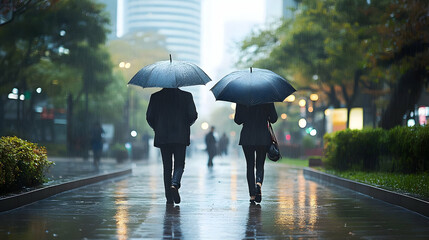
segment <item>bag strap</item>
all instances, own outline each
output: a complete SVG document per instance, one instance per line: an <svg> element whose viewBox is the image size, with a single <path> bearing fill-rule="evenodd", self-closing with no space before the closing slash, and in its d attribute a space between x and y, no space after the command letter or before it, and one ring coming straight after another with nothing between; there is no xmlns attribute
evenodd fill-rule
<svg viewBox="0 0 429 240"><path fill-rule="evenodd" d="M278 143L278 141L277 140L271 124L268 120L267 122L268 123L268 127L271 137L272 141L274 141L277 145Z"/></svg>

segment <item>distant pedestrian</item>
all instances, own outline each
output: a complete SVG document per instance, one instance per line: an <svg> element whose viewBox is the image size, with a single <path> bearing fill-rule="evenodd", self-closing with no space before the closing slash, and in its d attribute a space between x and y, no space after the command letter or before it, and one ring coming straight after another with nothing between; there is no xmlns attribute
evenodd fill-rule
<svg viewBox="0 0 429 240"><path fill-rule="evenodd" d="M220 139L219 140L218 149L219 147L219 154L222 155L226 155L228 154L228 150L229 140L226 134L227 133L223 133Z"/></svg>
<svg viewBox="0 0 429 240"><path fill-rule="evenodd" d="M104 133L104 131L99 121L95 122L91 130L91 145L93 153L94 165L94 166L98 168L99 166L101 156L103 147L103 141L102 136Z"/></svg>
<svg viewBox="0 0 429 240"><path fill-rule="evenodd" d="M155 132L154 141L154 146L160 148L163 164L163 168L165 195L167 200L167 204L180 203L181 199L178 190L181 186L181 179L184 171L186 151L186 147L190 145L190 126L197 120L197 114L193 98L191 93L175 88L163 88L163 89L151 95L146 115L147 122ZM173 157L174 159L174 169L173 166Z"/></svg>
<svg viewBox="0 0 429 240"><path fill-rule="evenodd" d="M268 128L268 120L272 123L277 121L278 116L273 103L265 104L252 106L248 106L237 104L234 121L238 124L243 124L242 130L240 136L239 145L242 145L243 150L246 160L247 169L246 172L250 198L250 202L261 202L262 198L261 190L264 176L264 166L267 149L271 142L271 137ZM256 166L256 178L255 175L255 164Z"/></svg>
<svg viewBox="0 0 429 240"><path fill-rule="evenodd" d="M206 150L208 154L208 165L209 167L213 166L213 159L214 157L217 153L217 141L214 135L214 131L215 127L212 126L209 132L206 134L205 139L206 146Z"/></svg>

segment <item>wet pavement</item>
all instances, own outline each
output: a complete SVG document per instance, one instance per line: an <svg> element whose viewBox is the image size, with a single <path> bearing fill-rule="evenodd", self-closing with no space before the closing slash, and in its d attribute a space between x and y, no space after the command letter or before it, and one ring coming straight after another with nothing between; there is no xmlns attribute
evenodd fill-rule
<svg viewBox="0 0 429 240"><path fill-rule="evenodd" d="M166 205L163 191L162 166L158 158L133 163L133 174L128 176L95 184L60 194L24 207L0 214L0 239L168 239L429 239L429 219L407 210L337 186L311 180L304 177L301 169L270 162L266 164L262 203L257 205L250 205L245 175L245 162L243 157L215 157L213 169L206 166L207 156L196 154L187 160L180 190L182 202L175 206Z"/></svg>

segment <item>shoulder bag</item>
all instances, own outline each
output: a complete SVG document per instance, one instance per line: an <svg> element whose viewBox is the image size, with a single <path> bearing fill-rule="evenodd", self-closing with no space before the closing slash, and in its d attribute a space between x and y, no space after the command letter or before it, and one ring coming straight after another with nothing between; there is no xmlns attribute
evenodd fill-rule
<svg viewBox="0 0 429 240"><path fill-rule="evenodd" d="M279 160L281 157L281 155L279 149L278 142L275 135L274 131L273 131L271 123L268 120L268 129L270 133L271 137L271 143L268 148L267 153L268 158L273 161L275 162Z"/></svg>

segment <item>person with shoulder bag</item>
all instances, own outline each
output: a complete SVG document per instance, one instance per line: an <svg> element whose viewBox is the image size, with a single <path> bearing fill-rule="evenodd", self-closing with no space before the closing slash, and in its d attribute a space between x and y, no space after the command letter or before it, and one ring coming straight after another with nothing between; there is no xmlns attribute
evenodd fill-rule
<svg viewBox="0 0 429 240"><path fill-rule="evenodd" d="M251 204L255 202L260 203L262 199L262 195L261 191L264 175L264 166L268 148L272 143L271 133L267 127L267 121L274 123L278 120L278 116L273 102L268 104L263 104L251 106L241 105L243 104L237 104L234 120L238 125L243 125L240 136L239 145L242 145L243 151L245 156L247 169L246 172L250 199ZM256 175L255 172L255 167L256 169Z"/></svg>

